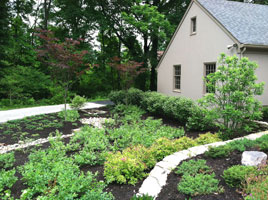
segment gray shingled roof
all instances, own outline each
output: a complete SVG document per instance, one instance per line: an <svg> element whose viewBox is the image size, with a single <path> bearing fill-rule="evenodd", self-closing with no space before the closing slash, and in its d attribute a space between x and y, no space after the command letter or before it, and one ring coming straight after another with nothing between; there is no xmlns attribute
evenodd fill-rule
<svg viewBox="0 0 268 200"><path fill-rule="evenodd" d="M268 45L268 6L247 3L243 3L223 0L198 0L199 3L211 14L242 44L263 45Z"/></svg>

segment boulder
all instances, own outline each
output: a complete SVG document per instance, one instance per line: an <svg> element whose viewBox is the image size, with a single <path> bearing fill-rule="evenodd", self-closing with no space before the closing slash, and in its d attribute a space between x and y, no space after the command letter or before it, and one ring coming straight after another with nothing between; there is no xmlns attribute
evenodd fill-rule
<svg viewBox="0 0 268 200"><path fill-rule="evenodd" d="M264 152L254 151L245 151L244 153L243 151L242 158L242 165L249 166L258 166L262 164L265 164L267 159L267 154L263 153Z"/></svg>

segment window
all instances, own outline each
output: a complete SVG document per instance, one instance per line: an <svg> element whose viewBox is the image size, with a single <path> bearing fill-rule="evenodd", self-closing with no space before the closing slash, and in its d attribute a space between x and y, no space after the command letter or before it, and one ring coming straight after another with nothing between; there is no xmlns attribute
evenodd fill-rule
<svg viewBox="0 0 268 200"><path fill-rule="evenodd" d="M175 65L174 68L174 90L180 90L181 88L181 66L179 65Z"/></svg>
<svg viewBox="0 0 268 200"><path fill-rule="evenodd" d="M205 77L206 77L211 73L217 72L216 71L216 63L207 63L209 64L205 64ZM205 92L208 93L213 93L215 92L215 88L214 87L212 88L208 88L206 84L207 83L207 79L205 82Z"/></svg>
<svg viewBox="0 0 268 200"><path fill-rule="evenodd" d="M196 17L192 17L194 18L191 18L191 34L195 34L196 32L197 27L196 22Z"/></svg>

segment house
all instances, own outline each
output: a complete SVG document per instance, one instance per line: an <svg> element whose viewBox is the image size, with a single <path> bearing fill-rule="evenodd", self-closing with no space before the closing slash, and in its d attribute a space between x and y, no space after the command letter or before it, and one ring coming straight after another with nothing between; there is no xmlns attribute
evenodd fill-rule
<svg viewBox="0 0 268 200"><path fill-rule="evenodd" d="M190 5L162 57L157 67L158 75L157 91L172 96L185 96L196 100L202 97L207 91L203 77L210 73L215 72L217 65L217 60L221 52L231 56L235 54L239 57L247 57L252 61L256 61L260 67L255 71L259 81L266 82L264 94L258 98L264 105L268 105L268 6L248 3L235 2L224 0L193 0Z"/></svg>

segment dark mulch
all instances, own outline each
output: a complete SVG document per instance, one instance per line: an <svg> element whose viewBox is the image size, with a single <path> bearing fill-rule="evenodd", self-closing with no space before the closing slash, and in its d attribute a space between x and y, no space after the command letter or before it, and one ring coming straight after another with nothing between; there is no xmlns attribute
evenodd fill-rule
<svg viewBox="0 0 268 200"><path fill-rule="evenodd" d="M224 187L224 193L220 194L201 195L194 197L190 198L193 200L239 200L243 199L241 195L236 191L236 188L232 188L227 185L222 177L223 173L224 170L234 165L238 165L241 164L241 160L242 154L241 152L236 151L231 153L231 155L227 158L221 158L213 159L208 157L204 155L197 156L197 157L192 159L204 159L207 161L207 165L208 165L212 168L215 173L218 180L220 180L220 184L219 185ZM158 200L182 200L189 199L189 196L187 196L183 194L178 192L177 187L178 184L181 178L181 177L174 172L171 172L168 177L167 184L163 188L157 199ZM256 150L254 149L247 149L250 150Z"/></svg>
<svg viewBox="0 0 268 200"><path fill-rule="evenodd" d="M29 139L36 140L40 138L46 138L52 133L56 133L56 129L64 135L71 134L73 129L74 129L78 128L82 126L82 123L78 120L72 123L73 122L65 122L60 118L59 118L57 113L52 113L54 114L50 114L42 115L42 119L33 120L29 122L25 122L24 120L16 120L16 127L14 128L8 128L4 122L4 124L0 124L0 143L4 143L2 144L7 145L18 143L21 140ZM63 123L63 126L61 128L49 127L45 128L42 130L31 129L25 125L34 124L38 129L38 126L42 126L42 124L44 124L43 120L48 120L51 122L55 120L58 123ZM81 118L86 118L92 116L107 117L110 115L108 114L100 114L96 115L87 113L90 111L91 113L97 111L108 111L108 108L104 107L101 107L103 108L81 110L79 111L80 117ZM24 133L28 133L23 136L23 138L22 139L20 135ZM11 131L9 132L11 133L6 133L7 130ZM28 117L27 119L31 119L32 117ZM34 119L37 116L33 116L33 118Z"/></svg>

